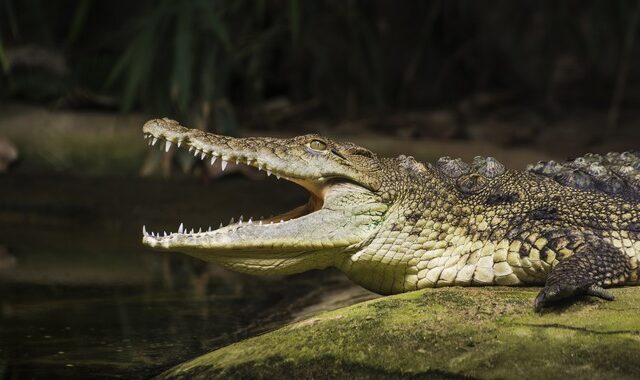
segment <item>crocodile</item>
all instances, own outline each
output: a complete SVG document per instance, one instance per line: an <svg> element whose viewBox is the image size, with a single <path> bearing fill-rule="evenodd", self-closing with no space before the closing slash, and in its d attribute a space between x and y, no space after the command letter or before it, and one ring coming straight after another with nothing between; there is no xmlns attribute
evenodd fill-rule
<svg viewBox="0 0 640 380"><path fill-rule="evenodd" d="M470 163L448 157L441 158L434 164L417 162L412 156L382 157L353 143L335 141L315 134L289 138L254 137L234 138L183 127L176 121L166 118L150 120L143 126L143 133L151 145L158 143L168 151L175 145L187 149L197 157L224 170L229 161L250 166L301 186L309 192L308 203L277 216L259 220L239 221L213 230L187 231L181 224L176 233L149 233L143 225L143 244L157 249L181 252L235 271L261 275L287 275L314 269L336 267L353 281L376 293L391 294L441 286L544 285L533 302L535 310L540 311L551 304L580 296L593 296L608 300L614 298L608 287L638 284L640 251L640 152L634 151L602 155L590 154L564 162L539 162L522 171L511 170L492 157L477 157Z"/></svg>

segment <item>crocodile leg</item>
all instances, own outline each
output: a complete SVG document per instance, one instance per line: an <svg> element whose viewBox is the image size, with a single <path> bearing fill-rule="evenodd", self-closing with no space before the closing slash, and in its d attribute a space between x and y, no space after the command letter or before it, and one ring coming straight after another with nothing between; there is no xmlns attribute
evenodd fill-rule
<svg viewBox="0 0 640 380"><path fill-rule="evenodd" d="M625 283L631 272L629 258L621 251L602 239L592 235L570 234L569 236L573 241L576 250L572 255L560 260L550 273L544 288L538 295L534 302L534 309L539 312L550 303L564 299L584 295L589 295L612 301L615 297L602 287Z"/></svg>

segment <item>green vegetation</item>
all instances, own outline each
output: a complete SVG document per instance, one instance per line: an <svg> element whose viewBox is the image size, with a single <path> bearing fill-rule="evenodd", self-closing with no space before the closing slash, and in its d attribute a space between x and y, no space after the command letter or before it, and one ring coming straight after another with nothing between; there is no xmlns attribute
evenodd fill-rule
<svg viewBox="0 0 640 380"><path fill-rule="evenodd" d="M354 0L340 1L261 0L257 1L170 0L130 2L0 0L0 92L3 97L63 102L77 92L108 95L125 110L134 108L166 114L225 132L235 129L237 112L270 99L285 98L294 103L313 102L336 118L355 117L383 111L456 104L477 93L506 93L520 100L556 111L583 104L615 108L614 123L620 105L637 103L640 65L634 65L640 52L636 38L640 8L638 1L500 1L496 2L456 1L410 1L398 6L395 2ZM24 53L27 46L60 58L61 66Z"/></svg>
<svg viewBox="0 0 640 380"><path fill-rule="evenodd" d="M572 378L636 378L640 372L638 334L640 323L637 317L640 292L638 288L615 289L616 302L586 299L575 304L540 315L532 313L531 301L539 289L515 288L442 288L415 292L381 298L319 315L284 327L278 330L222 348L173 368L164 374L164 378L223 378L338 377L361 378L409 377L428 378L555 378L561 373Z"/></svg>

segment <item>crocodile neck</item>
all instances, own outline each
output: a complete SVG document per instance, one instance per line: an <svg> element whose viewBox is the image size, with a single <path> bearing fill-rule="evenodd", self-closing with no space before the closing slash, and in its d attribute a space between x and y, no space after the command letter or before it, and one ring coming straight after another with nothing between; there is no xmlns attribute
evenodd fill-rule
<svg viewBox="0 0 640 380"><path fill-rule="evenodd" d="M640 216L640 207L632 202L603 198L597 194L568 189L550 180L538 178L527 173L508 171L483 192L465 196L453 190L450 182L430 170L421 181L420 187L408 192L409 196L394 208L378 233L364 244L362 250L341 260L337 266L354 281L373 291L384 294L394 294L428 287L542 284L559 259L573 254L557 232L569 228L599 237L617 247L624 248L627 255L640 261L640 233L628 233L629 226ZM639 276L635 273L625 280L630 284L636 284Z"/></svg>

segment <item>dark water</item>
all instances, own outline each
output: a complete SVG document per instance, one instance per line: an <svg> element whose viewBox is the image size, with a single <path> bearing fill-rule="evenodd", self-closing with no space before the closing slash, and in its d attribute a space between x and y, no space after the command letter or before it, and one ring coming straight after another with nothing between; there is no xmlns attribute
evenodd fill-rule
<svg viewBox="0 0 640 380"><path fill-rule="evenodd" d="M305 202L306 194L291 184L233 178L206 185L193 180L176 181L119 179L115 180L27 177L0 177L0 379L40 378L145 378L153 376L174 365L234 341L280 326L335 295L337 305L371 297L369 293L353 287L338 272L312 272L286 278L261 278L236 274L182 255L149 251L140 244L140 229L143 222L153 230L175 230L180 221L189 227L214 225L240 214L258 216L286 210Z"/></svg>

